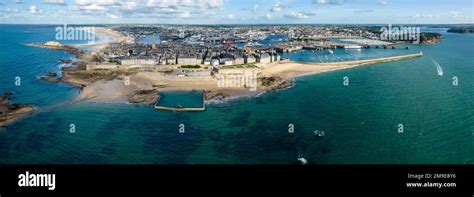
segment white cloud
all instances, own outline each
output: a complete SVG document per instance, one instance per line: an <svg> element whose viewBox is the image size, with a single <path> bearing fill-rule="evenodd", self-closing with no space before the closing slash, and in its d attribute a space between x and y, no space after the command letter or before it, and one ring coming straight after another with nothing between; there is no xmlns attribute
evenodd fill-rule
<svg viewBox="0 0 474 197"><path fill-rule="evenodd" d="M75 4L79 6L89 6L95 4L95 5L106 6L117 4L116 0L75 0Z"/></svg>
<svg viewBox="0 0 474 197"><path fill-rule="evenodd" d="M466 15L461 11L449 11L449 17L453 19L469 19L471 18L467 15ZM471 19L472 21L472 18Z"/></svg>
<svg viewBox="0 0 474 197"><path fill-rule="evenodd" d="M185 11L181 13L177 16L180 18L191 18L192 16L191 12L187 11Z"/></svg>
<svg viewBox="0 0 474 197"><path fill-rule="evenodd" d="M0 13L17 13L20 11L17 9L6 8L4 9L0 9Z"/></svg>
<svg viewBox="0 0 474 197"><path fill-rule="evenodd" d="M231 14L230 13L227 17L227 19L231 20L235 20L236 19L235 15Z"/></svg>
<svg viewBox="0 0 474 197"><path fill-rule="evenodd" d="M286 18L295 19L305 19L311 17L309 16L314 16L315 14L307 12L303 12L299 11L299 12L294 11L289 13L288 13L284 15Z"/></svg>
<svg viewBox="0 0 474 197"><path fill-rule="evenodd" d="M139 8L140 7L138 3L136 2L121 2L120 5L121 5L119 9L124 10L134 10Z"/></svg>
<svg viewBox="0 0 474 197"><path fill-rule="evenodd" d="M256 3L253 7L252 11L255 15L257 13L259 5L257 4Z"/></svg>
<svg viewBox="0 0 474 197"><path fill-rule="evenodd" d="M104 11L108 9L106 7L95 4L90 4L92 5L83 6L79 7L80 10L95 11Z"/></svg>
<svg viewBox="0 0 474 197"><path fill-rule="evenodd" d="M315 4L328 5L340 5L344 3L346 1L344 0L313 0L314 5Z"/></svg>
<svg viewBox="0 0 474 197"><path fill-rule="evenodd" d="M364 10L354 10L354 13L367 13L375 11L370 9L366 9Z"/></svg>
<svg viewBox="0 0 474 197"><path fill-rule="evenodd" d="M43 0L43 3L48 4L55 4L62 5L66 5L65 0Z"/></svg>
<svg viewBox="0 0 474 197"><path fill-rule="evenodd" d="M21 4L22 2L22 0L15 0L16 5L17 4Z"/></svg>
<svg viewBox="0 0 474 197"><path fill-rule="evenodd" d="M184 7L190 7L194 6L195 3L194 0L180 0L180 5Z"/></svg>
<svg viewBox="0 0 474 197"><path fill-rule="evenodd" d="M381 5L387 5L390 3L386 0L379 0L378 4Z"/></svg>
<svg viewBox="0 0 474 197"><path fill-rule="evenodd" d="M224 4L223 0L199 0L201 8L215 8L222 7Z"/></svg>
<svg viewBox="0 0 474 197"><path fill-rule="evenodd" d="M268 20L274 19L272 18L274 17L270 14L267 14L262 17L261 18Z"/></svg>
<svg viewBox="0 0 474 197"><path fill-rule="evenodd" d="M276 2L272 7L270 11L273 12L278 12L282 11L282 6L280 2Z"/></svg>
<svg viewBox="0 0 474 197"><path fill-rule="evenodd" d="M35 6L33 5L31 5L29 9L29 12L32 14L40 14L43 12Z"/></svg>
<svg viewBox="0 0 474 197"><path fill-rule="evenodd" d="M148 2L146 4L147 7L158 8L162 8L177 7L178 5L178 1L176 0L148 0Z"/></svg>
<svg viewBox="0 0 474 197"><path fill-rule="evenodd" d="M114 14L107 13L106 16L113 19L117 19L120 18L120 17Z"/></svg>

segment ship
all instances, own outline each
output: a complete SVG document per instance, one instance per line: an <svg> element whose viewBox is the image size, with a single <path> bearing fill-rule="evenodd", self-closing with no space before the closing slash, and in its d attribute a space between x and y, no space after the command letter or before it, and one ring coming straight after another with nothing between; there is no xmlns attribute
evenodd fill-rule
<svg viewBox="0 0 474 197"><path fill-rule="evenodd" d="M362 47L363 46L355 45L347 45L343 47L345 48L343 49L361 49Z"/></svg>

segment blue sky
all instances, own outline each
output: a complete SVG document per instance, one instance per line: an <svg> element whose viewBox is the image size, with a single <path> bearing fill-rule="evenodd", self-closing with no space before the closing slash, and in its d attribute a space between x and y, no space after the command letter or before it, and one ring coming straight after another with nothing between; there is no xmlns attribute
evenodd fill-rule
<svg viewBox="0 0 474 197"><path fill-rule="evenodd" d="M473 23L473 0L334 0L200 0L0 0L0 23L31 24L86 24L109 23L161 23L184 24L239 24L312 23L365 24L374 23L378 24L401 23L425 23L429 24L438 23Z"/></svg>

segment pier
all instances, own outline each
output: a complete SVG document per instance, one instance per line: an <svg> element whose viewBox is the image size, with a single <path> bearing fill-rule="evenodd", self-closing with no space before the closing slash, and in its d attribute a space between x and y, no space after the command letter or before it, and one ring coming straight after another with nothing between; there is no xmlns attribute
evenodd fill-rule
<svg viewBox="0 0 474 197"><path fill-rule="evenodd" d="M310 65L326 66L341 65L359 65L372 64L386 62L396 61L405 59L409 59L413 58L422 57L424 53L420 52L418 53L410 54L406 55L396 56L380 58L378 58L363 60L344 61L338 62L330 62L320 63L314 62L316 63L302 62L295 62L298 63Z"/></svg>

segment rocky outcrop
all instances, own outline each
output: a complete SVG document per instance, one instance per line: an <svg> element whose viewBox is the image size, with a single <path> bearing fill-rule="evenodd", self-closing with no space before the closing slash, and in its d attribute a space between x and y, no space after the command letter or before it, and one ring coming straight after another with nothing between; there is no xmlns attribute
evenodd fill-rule
<svg viewBox="0 0 474 197"><path fill-rule="evenodd" d="M283 81L279 83L276 83L278 84L273 86L272 85L271 90L277 90L286 89L294 86L294 83L290 81L285 81L287 80Z"/></svg>
<svg viewBox="0 0 474 197"><path fill-rule="evenodd" d="M265 88L273 91L276 90L285 89L293 86L294 84L293 82L285 80L280 77L270 76L272 77L262 77L258 79L261 86Z"/></svg>
<svg viewBox="0 0 474 197"><path fill-rule="evenodd" d="M24 45L29 46L41 48L45 48L55 50L63 50L75 55L77 57L76 58L85 60L93 62L100 62L100 60L96 55L92 54L85 53L82 51L72 46L67 45L63 45L59 44L60 45L52 44L47 44L50 42L43 44L38 44L32 43L26 44Z"/></svg>
<svg viewBox="0 0 474 197"><path fill-rule="evenodd" d="M45 75L46 76L41 76L40 79L51 83L57 83L62 82L61 78L58 78L58 77L57 73L50 72Z"/></svg>
<svg viewBox="0 0 474 197"><path fill-rule="evenodd" d="M32 106L24 104L13 104L9 102L8 98L10 97L11 93L7 92L0 96L0 127L3 127L15 121L16 120L21 118L33 112L35 110Z"/></svg>
<svg viewBox="0 0 474 197"><path fill-rule="evenodd" d="M61 59L59 61L65 64L70 64L72 61L73 60Z"/></svg>
<svg viewBox="0 0 474 197"><path fill-rule="evenodd" d="M62 68L63 74L62 81L69 83L75 86L82 87L93 83L97 81L104 80L108 80L108 81L120 78L120 76L126 76L133 75L137 73L137 71L129 70L86 70L84 65L77 65L79 66L65 67Z"/></svg>
<svg viewBox="0 0 474 197"><path fill-rule="evenodd" d="M204 92L205 98L205 100L220 100L230 97L230 94L220 91L214 90L213 90L209 90L211 91L206 91Z"/></svg>
<svg viewBox="0 0 474 197"><path fill-rule="evenodd" d="M129 103L148 103L152 104L156 102L159 97L160 99L160 97L157 90L153 89L151 90L139 90L134 92L130 94L128 99Z"/></svg>

